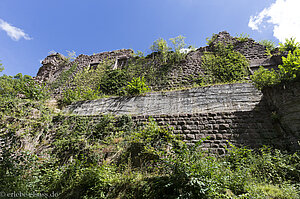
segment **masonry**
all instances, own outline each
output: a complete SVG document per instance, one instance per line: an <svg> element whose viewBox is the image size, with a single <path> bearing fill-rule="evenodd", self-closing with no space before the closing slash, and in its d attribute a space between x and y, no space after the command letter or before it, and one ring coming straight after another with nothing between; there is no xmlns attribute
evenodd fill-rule
<svg viewBox="0 0 300 199"><path fill-rule="evenodd" d="M138 125L148 121L150 117L162 126L169 126L175 134L180 134L187 143L192 144L202 139L206 138L202 145L205 150L209 150L215 153L224 154L225 148L229 146L229 142L237 146L249 146L253 148L269 145L278 148L293 151L299 148L298 141L300 137L298 132L286 132L281 123L274 116L274 111L269 106L269 102L263 94L247 82L242 84L235 84L217 85L208 87L188 89L188 90L164 92L156 92L141 96L126 98L116 97L75 103L67 107L64 111L83 116L92 116L97 117L102 114L109 114L120 115L124 114L131 115L134 122Z"/></svg>

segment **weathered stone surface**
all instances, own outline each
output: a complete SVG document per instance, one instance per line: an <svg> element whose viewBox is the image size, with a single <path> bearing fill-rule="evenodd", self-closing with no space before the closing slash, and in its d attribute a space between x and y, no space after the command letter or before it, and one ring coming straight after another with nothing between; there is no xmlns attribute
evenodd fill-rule
<svg viewBox="0 0 300 199"><path fill-rule="evenodd" d="M170 115L175 114L206 113L219 112L248 111L252 110L260 103L262 96L261 92L254 88L252 84L244 83L240 84L232 84L220 85L176 91L166 92L162 93L160 92L148 93L144 96L130 97L119 97L105 98L93 101L77 102L67 107L64 111L79 115L88 115L107 114L109 113L117 115L123 114L138 115L159 115L166 114ZM218 120L223 116L217 116L209 115L211 119ZM187 118L191 118L187 115L183 116ZM185 123L187 119L182 119ZM219 128L228 128L223 126ZM209 128L212 129L213 125Z"/></svg>
<svg viewBox="0 0 300 199"><path fill-rule="evenodd" d="M280 122L281 126L286 132L293 133L300 133L300 82L293 82L293 83L282 85L272 88L268 88L263 91L264 97L267 101L273 112L271 116L274 122Z"/></svg>

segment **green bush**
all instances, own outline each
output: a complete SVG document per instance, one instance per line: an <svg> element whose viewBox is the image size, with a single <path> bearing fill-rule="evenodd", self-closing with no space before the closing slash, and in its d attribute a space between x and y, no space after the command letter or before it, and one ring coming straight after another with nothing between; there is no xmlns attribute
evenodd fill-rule
<svg viewBox="0 0 300 199"><path fill-rule="evenodd" d="M249 40L249 34L243 33L240 34L235 37L239 42L245 42Z"/></svg>
<svg viewBox="0 0 300 199"><path fill-rule="evenodd" d="M267 50L270 51L274 50L275 48L276 47L274 42L270 40L262 40L258 42L260 43L260 44L266 47Z"/></svg>
<svg viewBox="0 0 300 199"><path fill-rule="evenodd" d="M151 52L155 52L159 53L160 58L161 56L161 61L164 63L166 63L168 59L168 55L170 48L167 43L167 41L162 38L160 38L156 40L150 48L153 51Z"/></svg>
<svg viewBox="0 0 300 199"><path fill-rule="evenodd" d="M46 99L48 96L48 92L45 86L38 83L30 76L26 75L24 75L24 76L20 73L13 77L4 75L0 77L0 97L5 98L23 98L35 100L39 100Z"/></svg>
<svg viewBox="0 0 300 199"><path fill-rule="evenodd" d="M1 138L7 137L9 131L13 136L10 137L16 140L7 151L5 161L0 161L0 189L6 191L29 191L37 193L59 193L58 198L229 198L299 198L299 190L295 189L299 182L300 172L299 153L289 154L267 148L263 148L258 152L245 148L240 148L230 145L226 156L222 157L213 156L202 150L202 143L205 139L190 146L183 142L179 136L174 135L169 127L162 127L152 120L134 126L129 116L114 117L110 115L104 115L93 120L89 117L64 116L60 115L50 120L46 132L53 134L48 145L43 145L43 135L41 135L41 146L45 147L51 144L51 149L44 156L40 154L34 155L24 153L20 156L19 139L16 133L19 128L25 128L29 124L19 126L16 130L13 123L4 137L0 132ZM7 128L7 121L1 121L0 129ZM21 117L26 117L27 113L23 113ZM38 127L35 131L42 131ZM21 112L14 109L12 112ZM5 142L8 146L11 141ZM10 111L9 107L6 111Z"/></svg>
<svg viewBox="0 0 300 199"><path fill-rule="evenodd" d="M300 45L298 42L297 43L295 38L289 38L291 39L287 39L286 38L285 43L281 44L283 43L279 43L280 47L279 48L280 51L285 52L290 52L290 50L293 54L294 50L299 49Z"/></svg>
<svg viewBox="0 0 300 199"><path fill-rule="evenodd" d="M266 86L270 86L278 84L280 81L280 77L278 73L278 72L273 69L271 70L265 69L265 68L261 66L258 70L254 72L254 73L251 77L251 78L255 85L258 89L261 89Z"/></svg>
<svg viewBox="0 0 300 199"><path fill-rule="evenodd" d="M77 87L76 89L68 88L62 93L62 97L58 100L59 104L59 105L63 106L68 105L72 103L77 101L90 100L94 100L99 98L101 94L98 90L93 90L89 87L87 87L84 89Z"/></svg>
<svg viewBox="0 0 300 199"><path fill-rule="evenodd" d="M140 95L144 93L149 91L150 90L148 86L146 85L144 77L136 77L138 78L133 78L130 83L129 81L127 85L125 88L126 93L129 95Z"/></svg>
<svg viewBox="0 0 300 199"><path fill-rule="evenodd" d="M269 70L262 68L261 66L259 70L255 71L251 78L254 84L257 88L261 89L264 87L273 86L278 84L284 82L298 81L300 76L300 49L296 47L293 51L289 51L287 57L282 57L283 64L279 65L278 68L280 70Z"/></svg>
<svg viewBox="0 0 300 199"><path fill-rule="evenodd" d="M1 73L4 69L4 66L3 68L2 63L0 63L0 71ZM1 60L0 59L0 61L1 61Z"/></svg>
<svg viewBox="0 0 300 199"><path fill-rule="evenodd" d="M212 81L211 83L222 83L233 82L242 80L249 74L248 63L247 59L240 53L233 50L233 46L229 45L226 46L219 42L215 47L214 53L207 53L203 55L202 62L202 67L206 70L207 75L211 77Z"/></svg>
<svg viewBox="0 0 300 199"><path fill-rule="evenodd" d="M99 91L103 92L105 94L112 95L116 95L120 93L126 85L127 81L127 75L124 70L118 69L114 70L106 71L106 72L100 81L99 87Z"/></svg>
<svg viewBox="0 0 300 199"><path fill-rule="evenodd" d="M282 57L283 64L278 67L279 68L279 72L281 77L281 81L291 81L296 79L300 77L300 49L298 48L297 48L292 51L289 51L288 56L286 57Z"/></svg>

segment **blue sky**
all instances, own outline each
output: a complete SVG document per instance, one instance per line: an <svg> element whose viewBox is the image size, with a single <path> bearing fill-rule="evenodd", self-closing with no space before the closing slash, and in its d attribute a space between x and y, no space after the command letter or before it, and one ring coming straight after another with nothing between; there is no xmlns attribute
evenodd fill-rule
<svg viewBox="0 0 300 199"><path fill-rule="evenodd" d="M206 38L213 34L225 30L234 36L241 33L246 33L256 40L269 39L278 43L282 37L275 34L276 27L280 25L278 21L280 17L274 15L277 9L289 1L299 1L296 0L169 0L59 0L0 0L0 61L6 69L2 72L10 76L19 73L35 76L40 66L40 60L44 59L51 50L67 55L67 51L75 51L77 55L82 54L91 54L125 48L131 48L135 51L139 50L149 54L149 48L153 41L161 37L167 39L182 35L186 37L186 43L196 47L205 46Z"/></svg>

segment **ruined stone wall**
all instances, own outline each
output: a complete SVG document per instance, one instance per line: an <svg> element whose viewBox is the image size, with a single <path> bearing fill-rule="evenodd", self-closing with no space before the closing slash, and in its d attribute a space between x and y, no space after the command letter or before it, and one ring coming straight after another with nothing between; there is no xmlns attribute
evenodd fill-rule
<svg viewBox="0 0 300 199"><path fill-rule="evenodd" d="M95 66L105 61L111 61L112 66L115 62L115 60L120 58L125 59L123 58L129 59L131 56L132 58L133 50L129 49L120 49L122 50L117 50L109 52L98 53L90 56L88 55L84 55L82 54L75 58L75 60L70 62L67 62L65 57L62 55L58 53L47 56L42 62L43 65L39 70L35 79L42 82L54 82L60 75L63 71L69 70L72 66L74 64L78 65L77 66L75 71L73 75L77 73L79 71L86 67Z"/></svg>
<svg viewBox="0 0 300 199"><path fill-rule="evenodd" d="M276 68L277 64L281 64L281 57L268 57L266 54L266 48L252 39L248 39L241 41L234 37L230 36L230 34L224 31L215 35L212 43L208 46L199 48L195 51L188 53L185 60L183 60L179 63L177 63L170 67L168 74L166 76L167 81L153 85L149 85L154 90L167 90L173 88L184 87L188 87L193 85L196 79L203 75L203 70L201 66L201 59L204 53L212 51L215 44L219 42L230 43L233 45L235 50L241 53L249 60L251 69L256 70L259 66L263 66L267 68ZM85 67L95 67L101 62L109 60L111 61L112 69L119 68L125 65L128 59L132 58L133 50L129 49L123 49L114 51L95 54L90 56L88 55L79 55L73 62L67 63L61 54L56 54L50 55L42 62L43 66L39 70L36 79L41 82L53 82L61 75L63 71L69 70L73 64L77 64L76 70L75 70L73 75ZM147 58L151 61L152 54ZM156 67L165 67L157 65L152 64Z"/></svg>

